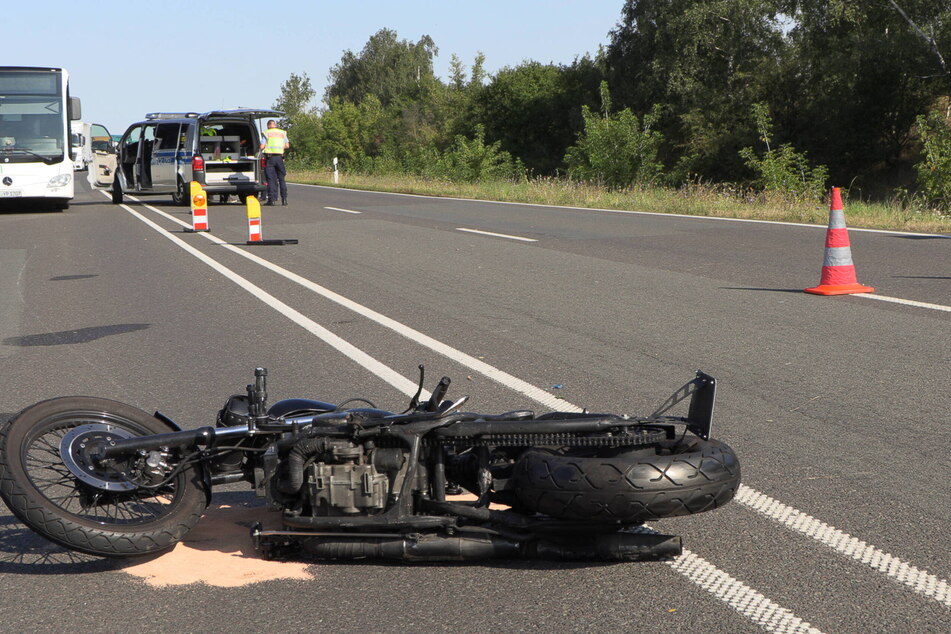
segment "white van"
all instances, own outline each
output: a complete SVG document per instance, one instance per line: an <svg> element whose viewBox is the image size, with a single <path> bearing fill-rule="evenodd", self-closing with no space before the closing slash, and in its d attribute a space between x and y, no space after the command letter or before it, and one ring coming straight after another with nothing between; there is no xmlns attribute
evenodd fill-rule
<svg viewBox="0 0 951 634"><path fill-rule="evenodd" d="M70 138L71 155L73 158L74 171L82 171L87 170L92 161L91 134L91 123L80 121L70 121L70 127L71 131Z"/></svg>

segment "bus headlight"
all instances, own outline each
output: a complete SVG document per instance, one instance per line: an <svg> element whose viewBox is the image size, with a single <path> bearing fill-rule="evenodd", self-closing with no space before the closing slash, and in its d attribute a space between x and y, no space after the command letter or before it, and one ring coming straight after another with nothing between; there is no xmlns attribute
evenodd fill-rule
<svg viewBox="0 0 951 634"><path fill-rule="evenodd" d="M60 174L51 178L48 183L48 187L61 187L67 185L70 181L73 175L69 174Z"/></svg>

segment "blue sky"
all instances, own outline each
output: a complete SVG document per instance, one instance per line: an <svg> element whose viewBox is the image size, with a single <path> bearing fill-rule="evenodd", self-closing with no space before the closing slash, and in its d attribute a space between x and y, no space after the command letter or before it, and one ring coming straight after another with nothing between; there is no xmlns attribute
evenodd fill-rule
<svg viewBox="0 0 951 634"><path fill-rule="evenodd" d="M452 53L459 56L468 69L478 51L485 53L488 73L529 60L566 64L586 53L594 54L620 19L623 0L486 0L469 2L422 0L257 1L183 0L69 2L62 0L5 0L3 10L2 65L61 66L70 72L73 95L82 98L84 120L105 124L116 135L149 111L201 111L242 106L271 107L290 73L308 73L321 99L329 71L347 48L358 54L372 34L383 28L394 29L400 38L415 41L428 33L440 51L435 60L435 74L446 80Z"/></svg>

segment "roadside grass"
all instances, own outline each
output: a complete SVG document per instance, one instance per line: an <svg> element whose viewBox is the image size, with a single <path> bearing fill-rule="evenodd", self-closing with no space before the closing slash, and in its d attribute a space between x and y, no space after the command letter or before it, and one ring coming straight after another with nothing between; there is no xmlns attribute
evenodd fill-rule
<svg viewBox="0 0 951 634"><path fill-rule="evenodd" d="M695 184L683 188L645 187L617 191L563 179L539 178L517 182L499 181L467 184L405 176L372 176L342 173L336 186L354 189L497 201L705 216L790 222L824 225L828 223L828 203L804 202L722 186ZM895 200L888 203L872 203L848 200L844 191L846 221L849 227L951 234L951 215L920 208ZM334 186L331 171L290 169L287 180L300 183Z"/></svg>

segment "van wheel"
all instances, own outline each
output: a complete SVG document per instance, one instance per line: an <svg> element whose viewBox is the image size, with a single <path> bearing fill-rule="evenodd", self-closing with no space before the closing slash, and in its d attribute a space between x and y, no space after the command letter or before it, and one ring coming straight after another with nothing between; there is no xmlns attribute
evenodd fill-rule
<svg viewBox="0 0 951 634"><path fill-rule="evenodd" d="M185 206L189 204L189 194L186 188L185 182L179 177L177 180L177 184L175 192L173 192L172 196L173 204L181 206Z"/></svg>
<svg viewBox="0 0 951 634"><path fill-rule="evenodd" d="M111 192L112 196L112 204L122 204L123 200L123 194L119 177L117 173L114 179Z"/></svg>

